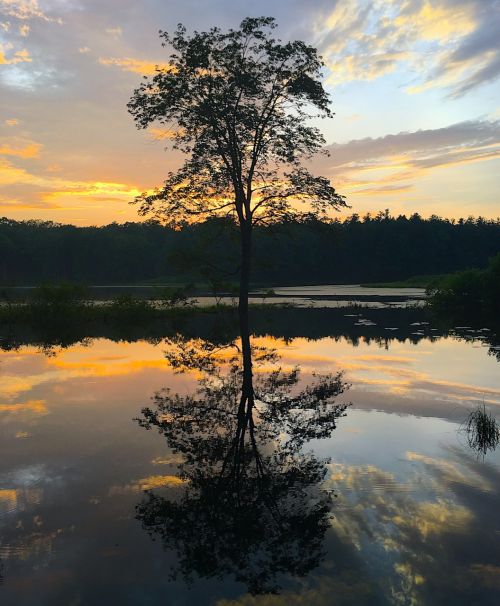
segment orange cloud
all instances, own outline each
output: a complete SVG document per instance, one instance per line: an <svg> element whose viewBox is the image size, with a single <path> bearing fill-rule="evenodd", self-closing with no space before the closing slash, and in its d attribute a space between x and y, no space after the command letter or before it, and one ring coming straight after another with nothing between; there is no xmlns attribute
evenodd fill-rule
<svg viewBox="0 0 500 606"><path fill-rule="evenodd" d="M26 412L33 412L39 415L43 415L48 414L48 410L46 404L44 400L30 400L25 402L20 403L6 404L0 404L0 413L5 413L16 414Z"/></svg>
<svg viewBox="0 0 500 606"><path fill-rule="evenodd" d="M5 53L11 49L13 45L0 45L0 65L11 65L24 62L31 62L32 60L30 56L28 50L24 49L15 52L8 59Z"/></svg>
<svg viewBox="0 0 500 606"><path fill-rule="evenodd" d="M8 143L0 143L0 155L7 155L21 158L25 159L38 157L40 151L43 146L41 144L33 142L27 143L22 147L18 145L12 145Z"/></svg>
<svg viewBox="0 0 500 606"><path fill-rule="evenodd" d="M153 475L122 486L112 486L109 490L109 495L111 496L123 494L139 492L156 488L167 487L177 487L182 485L186 482L177 476L169 475Z"/></svg>
<svg viewBox="0 0 500 606"><path fill-rule="evenodd" d="M129 202L141 193L140 189L131 184L101 181L75 181L62 178L54 174L44 175L34 174L23 168L18 167L5 159L0 158L0 186L33 186L38 188L35 199L24 199L22 204L27 208L58 208L61 201L68 200L74 201L80 199L87 207L90 200L97 202L112 201ZM0 153L13 155L24 158L33 158L39 149L38 144L31 144L23 148L14 148L10 145L0 149ZM12 200L20 196L12 195L8 202L10 207ZM5 197L1 197L0 202L5 201Z"/></svg>
<svg viewBox="0 0 500 606"><path fill-rule="evenodd" d="M164 129L156 127L152 127L148 129L148 131L154 140L166 140L173 139L176 135L181 134L181 131L179 130Z"/></svg>
<svg viewBox="0 0 500 606"><path fill-rule="evenodd" d="M171 67L167 64L161 64L138 59L125 57L126 58L101 58L97 59L99 63L106 66L113 66L118 67L125 71L136 73L143 75L154 75L158 69L168 70Z"/></svg>
<svg viewBox="0 0 500 606"><path fill-rule="evenodd" d="M41 196L44 201L51 201L67 197L82 197L86 198L91 197L98 200L119 199L132 200L142 192L135 187L120 183L104 182L96 181L98 182L80 182L68 183L67 187L56 191L42 192Z"/></svg>
<svg viewBox="0 0 500 606"><path fill-rule="evenodd" d="M411 132L403 132L373 139L367 138L329 146L332 160L320 160L320 169L327 171L336 184L338 190L349 195L368 196L401 194L412 189L416 183L430 172L439 169L500 159L500 121L490 120L457 123L440 129Z"/></svg>

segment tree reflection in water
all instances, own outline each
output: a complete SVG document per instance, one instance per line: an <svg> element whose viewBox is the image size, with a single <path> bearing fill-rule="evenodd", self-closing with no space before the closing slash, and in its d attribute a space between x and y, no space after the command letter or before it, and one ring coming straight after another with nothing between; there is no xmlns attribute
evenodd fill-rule
<svg viewBox="0 0 500 606"><path fill-rule="evenodd" d="M137 507L137 517L150 535L161 540L165 548L176 552L177 564L172 574L191 582L196 576L221 579L228 576L244 584L250 593L274 593L280 590L284 576L303 576L318 566L323 557L323 539L330 522L332 494L321 486L326 474L326 461L303 449L309 440L329 437L340 417L345 415L347 404L336 403L335 399L347 389L341 373L314 377L310 384L303 388L298 367L288 371L278 368L266 373L262 369L254 375L253 367L277 361L275 353L251 346L247 332L235 356L225 357L223 366L217 364L217 346L201 342L176 342L169 352L169 360L179 371L189 367L204 371L195 395L182 396L166 389L155 395L152 407L143 409L139 424L146 429L156 428L174 452L182 455L183 461L178 468L178 476L185 482L180 496L170 498L150 490Z"/></svg>

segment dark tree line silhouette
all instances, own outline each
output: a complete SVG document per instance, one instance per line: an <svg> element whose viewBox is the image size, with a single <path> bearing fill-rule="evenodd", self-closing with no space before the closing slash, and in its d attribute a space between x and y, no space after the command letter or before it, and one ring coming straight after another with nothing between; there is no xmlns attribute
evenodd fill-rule
<svg viewBox="0 0 500 606"><path fill-rule="evenodd" d="M328 222L309 220L255 228L253 282L258 283L351 283L398 280L418 275L440 274L471 268L484 268L491 257L500 252L500 219L471 218L454 221L437 217L425 219L418 215L391 217L388 212L362 218L357 215ZM112 224L101 227L80 227L40 221L16 221L5 218L0 220L0 285L31 285L49 281L70 281L91 284L127 284L165 278L198 281L217 271L226 281L238 281L239 245L236 227L225 219L213 219L174 230L154 221L139 223Z"/></svg>

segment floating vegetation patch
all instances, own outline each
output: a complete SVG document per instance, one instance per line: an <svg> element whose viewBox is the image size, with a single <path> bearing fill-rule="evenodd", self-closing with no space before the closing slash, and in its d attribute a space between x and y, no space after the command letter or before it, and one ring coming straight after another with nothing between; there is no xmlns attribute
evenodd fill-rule
<svg viewBox="0 0 500 606"><path fill-rule="evenodd" d="M500 442L500 425L490 412L487 411L484 404L470 412L462 428L467 437L468 444L471 449L475 450L478 455L484 457L489 450L494 451Z"/></svg>

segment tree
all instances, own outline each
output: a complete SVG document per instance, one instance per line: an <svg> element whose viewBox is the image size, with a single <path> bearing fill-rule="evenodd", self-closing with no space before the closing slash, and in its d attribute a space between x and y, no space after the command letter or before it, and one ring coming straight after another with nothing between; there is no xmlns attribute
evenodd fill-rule
<svg viewBox="0 0 500 606"><path fill-rule="evenodd" d="M179 149L188 156L178 172L170 172L162 187L138 197L142 215L152 213L173 226L210 216L230 216L240 229L241 251L239 307L242 318L247 315L252 248L252 231L254 227L311 215L320 217L347 204L326 178L312 175L300 162L320 151L325 141L318 129L306 122L311 117L330 117L329 98L320 81L323 63L315 48L298 41L284 43L271 37L277 23L271 17L245 18L238 29L222 32L218 27L188 36L185 27L180 24L173 35L160 31L163 46L170 45L174 50L166 67L157 67L155 76L146 79L134 92L128 106L138 128L147 128L153 121L163 125L174 149ZM299 211L297 203L305 203L305 210Z"/></svg>
<svg viewBox="0 0 500 606"><path fill-rule="evenodd" d="M340 373L315 376L313 383L302 385L299 367L286 371L279 367L269 372L259 372L251 391L245 384L244 359L238 350L230 354L236 342L213 342L197 339L186 340L179 335L168 343L167 358L176 372L195 369L203 374L195 393L184 396L166 389L155 394L152 407L145 407L137 420L143 428L157 430L166 440L168 447L179 457L177 473L182 483L170 498L150 490L136 507L136 517L150 536L161 541L165 549L175 551L177 556L172 578L180 575L189 581L195 577L224 579L228 574L245 585L251 594L277 593L284 577L302 577L318 566L324 556L323 545L325 534L330 525L332 494L322 484L327 472L326 461L305 450L304 446L311 441L330 437L349 406L335 401L348 387ZM266 365L279 361L275 351L253 346L255 364Z"/></svg>

